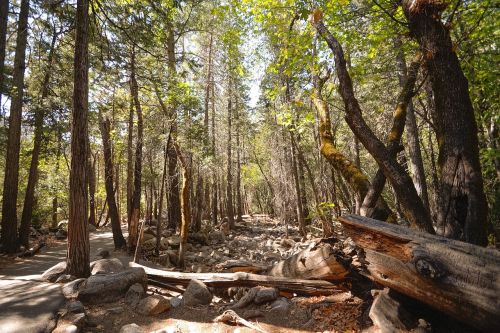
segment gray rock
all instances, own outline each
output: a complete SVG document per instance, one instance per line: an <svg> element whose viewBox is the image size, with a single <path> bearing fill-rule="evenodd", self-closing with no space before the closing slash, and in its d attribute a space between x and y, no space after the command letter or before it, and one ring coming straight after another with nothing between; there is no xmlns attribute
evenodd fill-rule
<svg viewBox="0 0 500 333"><path fill-rule="evenodd" d="M274 314L281 315L286 314L289 310L291 305L289 301L285 298L284 297L280 297L280 298L271 303L270 312Z"/></svg>
<svg viewBox="0 0 500 333"><path fill-rule="evenodd" d="M59 276L55 282L58 283L65 283L70 282L76 279L74 276L68 274L64 274L60 276Z"/></svg>
<svg viewBox="0 0 500 333"><path fill-rule="evenodd" d="M211 303L213 296L204 283L198 280L192 279L183 295L183 300L185 305L191 306L196 305L206 305Z"/></svg>
<svg viewBox="0 0 500 333"><path fill-rule="evenodd" d="M278 298L279 294L277 290L277 289L269 287L263 287L259 288L256 294L254 299L254 303L259 304L276 300Z"/></svg>
<svg viewBox="0 0 500 333"><path fill-rule="evenodd" d="M43 280L51 282L55 282L59 276L63 275L65 273L66 269L66 262L64 261L55 265L44 272L41 277Z"/></svg>
<svg viewBox="0 0 500 333"><path fill-rule="evenodd" d="M125 296L125 302L130 305L134 307L135 307L140 300L145 296L145 290L142 284L138 283L136 283L129 288Z"/></svg>
<svg viewBox="0 0 500 333"><path fill-rule="evenodd" d="M96 254L104 259L108 258L110 256L110 252L107 250L100 248L98 250L97 248L97 252Z"/></svg>
<svg viewBox="0 0 500 333"><path fill-rule="evenodd" d="M146 274L143 268L137 267L139 268L131 268L121 272L108 274L100 274L91 276L79 286L78 299L85 303L95 304L113 302L123 297L131 286L137 283L142 284L146 289L147 283L147 279Z"/></svg>
<svg viewBox="0 0 500 333"><path fill-rule="evenodd" d="M67 313L63 318L63 319L80 328L82 328L83 327L85 323L86 317L85 313Z"/></svg>
<svg viewBox="0 0 500 333"><path fill-rule="evenodd" d="M120 260L116 258L111 258L113 259L102 259L95 261L90 264L91 268L91 273L92 275L114 273L123 271L124 267Z"/></svg>
<svg viewBox="0 0 500 333"><path fill-rule="evenodd" d="M141 327L134 323L133 323L131 324L130 324L122 326L119 332L120 333L145 333L145 332Z"/></svg>
<svg viewBox="0 0 500 333"><path fill-rule="evenodd" d="M223 232L219 231L212 231L208 236L209 241L212 243L221 243L225 241L225 235Z"/></svg>
<svg viewBox="0 0 500 333"><path fill-rule="evenodd" d="M66 239L67 235L67 231L61 229L57 231L55 235L56 239L61 240L62 240Z"/></svg>
<svg viewBox="0 0 500 333"><path fill-rule="evenodd" d="M88 224L88 231L91 232L95 232L97 229L94 225L90 224Z"/></svg>
<svg viewBox="0 0 500 333"><path fill-rule="evenodd" d="M65 284L62 288L63 295L67 298L76 298L78 295L80 285L87 279L83 278L80 278Z"/></svg>
<svg viewBox="0 0 500 333"><path fill-rule="evenodd" d="M77 301L73 300L68 303L66 308L68 312L73 313L83 313L84 311L84 305L79 301Z"/></svg>
<svg viewBox="0 0 500 333"><path fill-rule="evenodd" d="M81 330L78 326L71 324L67 325L64 325L56 328L53 332L54 333L79 333Z"/></svg>
<svg viewBox="0 0 500 333"><path fill-rule="evenodd" d="M152 295L154 296L149 296L141 300L138 304L136 308L140 314L149 315L156 315L166 311L172 307L168 299L160 295Z"/></svg>
<svg viewBox="0 0 500 333"><path fill-rule="evenodd" d="M178 297L174 297L170 299L170 303L173 308L176 308L180 306L181 304L182 306L182 299Z"/></svg>

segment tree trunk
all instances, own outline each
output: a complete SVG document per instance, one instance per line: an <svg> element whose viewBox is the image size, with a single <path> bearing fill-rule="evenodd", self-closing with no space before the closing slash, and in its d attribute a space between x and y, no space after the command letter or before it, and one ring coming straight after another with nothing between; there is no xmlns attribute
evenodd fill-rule
<svg viewBox="0 0 500 333"><path fill-rule="evenodd" d="M159 196L159 209L156 228L157 237L156 238L156 247L155 251L158 256L160 249L160 244L162 232L161 231L162 227L163 209L163 200L165 189L166 176L167 168L167 151L168 141L164 148L164 152L163 157L164 155L163 167L161 179L160 191ZM170 132L169 136L167 141L170 140Z"/></svg>
<svg viewBox="0 0 500 333"><path fill-rule="evenodd" d="M173 141L177 140L177 102L175 98L173 98L169 112L169 118L172 123L171 133L172 139L169 147L167 147L169 159L168 162L168 172L170 183L168 195L168 227L175 230L181 222L181 207L179 193L179 175L177 171L177 157L175 149L172 145ZM170 79L170 84L174 86L177 84L177 77L175 51L175 40L173 26L168 22L167 49L168 64Z"/></svg>
<svg viewBox="0 0 500 333"><path fill-rule="evenodd" d="M430 217L416 191L411 179L393 157L383 143L378 139L365 122L363 118L360 106L355 96L351 79L347 70L342 47L337 40L327 29L321 21L315 21L313 24L320 35L326 40L328 45L334 54L336 71L339 79L340 91L345 106L346 120L351 129L374 158L386 176L390 181L402 205L406 217L412 226L431 233L435 233Z"/></svg>
<svg viewBox="0 0 500 333"><path fill-rule="evenodd" d="M403 10L408 20L411 35L417 40L425 56L426 65L432 85L436 110L436 123L439 149L440 191L441 202L438 214L438 229L440 233L452 238L461 239L474 244L487 245L487 203L483 188L483 183L479 158L477 127L468 88L468 82L463 73L450 36L449 28L445 27L440 18L440 14L445 7L441 1L426 1L420 0L414 1L404 0L402 4Z"/></svg>
<svg viewBox="0 0 500 333"><path fill-rule="evenodd" d="M429 212L430 212L427 184L425 174L419 138L419 134L415 114L413 101L410 101L407 106L406 129L406 136L408 147L408 152L412 175L413 182L418 193L421 198L424 205ZM396 60L399 71L399 79L400 85L403 89L405 80L408 76L408 71L402 45L401 38L397 35L395 46L398 50Z"/></svg>
<svg viewBox="0 0 500 333"><path fill-rule="evenodd" d="M19 162L21 131L22 110L24 91L25 57L27 42L28 30L29 0L22 0L19 17L14 64L12 97L10 113L5 168L4 186L3 190L2 225L1 243L5 252L9 253L13 253L18 249L17 225L17 200L18 192Z"/></svg>
<svg viewBox="0 0 500 333"><path fill-rule="evenodd" d="M312 96L313 102L318 111L320 120L319 123L320 141L321 143L320 150L322 154L335 170L339 172L355 193L359 198L364 198L368 191L370 184L365 174L351 161L336 148L331 131L331 123L330 119L329 108L322 96L322 87L325 80L316 76L314 80L314 92ZM386 220L390 221L394 220L392 213L384 199L380 196L377 201L375 209L372 216L380 220Z"/></svg>
<svg viewBox="0 0 500 333"><path fill-rule="evenodd" d="M67 264L66 273L79 278L90 276L90 249L87 214L88 196L87 180L88 140L88 28L88 16L89 4L88 0L77 0L75 52L74 63L74 86L72 119L71 156L69 211Z"/></svg>
<svg viewBox="0 0 500 333"><path fill-rule="evenodd" d="M234 229L234 210L232 193L233 189L232 164L232 146L231 148L232 139L232 80L233 79L229 78L227 115L228 138L227 149L227 185L226 189L227 203L227 211L229 227L230 229Z"/></svg>
<svg viewBox="0 0 500 333"><path fill-rule="evenodd" d="M400 145L402 135L404 131L405 124L407 116L407 108L414 94L414 89L421 61L421 56L417 55L416 59L412 63L408 72L404 74L404 81L403 88L398 97L397 104L393 116L393 123L389 132L387 149L391 157L395 159L399 151L404 148ZM371 217L376 201L382 192L386 181L386 178L381 168L379 168L363 201L361 209L361 215Z"/></svg>
<svg viewBox="0 0 500 333"><path fill-rule="evenodd" d="M289 132L291 143L290 149L291 153L291 162L292 174L294 181L294 185L296 200L296 208L299 227L299 230L302 236L306 237L305 222L301 197L301 193L300 182L298 174L297 165L297 156L295 146L295 140L292 131Z"/></svg>
<svg viewBox="0 0 500 333"><path fill-rule="evenodd" d="M127 220L130 221L130 214L132 210L132 201L134 189L134 183L133 176L134 178L133 143L133 133L134 111L134 101L132 91L131 92L131 102L129 111L128 124L127 152L127 200L126 205L127 213Z"/></svg>
<svg viewBox="0 0 500 333"><path fill-rule="evenodd" d="M356 251L362 274L378 283L418 300L459 320L486 332L497 332L500 328L500 308L498 307L500 291L500 256L498 251L412 230L407 228L353 215L347 215L338 219L343 225L345 234L361 247L363 251Z"/></svg>
<svg viewBox="0 0 500 333"><path fill-rule="evenodd" d="M0 106L2 105L1 101L1 97L4 92L4 80L5 60L6 48L7 26L8 20L9 0L5 0L0 2ZM0 114L4 114L3 113L0 109Z"/></svg>
<svg viewBox="0 0 500 333"><path fill-rule="evenodd" d="M103 143L103 151L104 159L105 185L108 208L112 229L115 249L121 249L126 247L126 243L121 230L121 225L115 198L115 192L113 186L113 173L112 148L112 142L110 136L111 125L108 118L103 119L101 112L99 111L99 125Z"/></svg>
<svg viewBox="0 0 500 333"><path fill-rule="evenodd" d="M89 192L89 216L88 223L97 226L99 222L96 221L96 200L95 196L96 190L96 178L95 174L96 170L96 164L99 164L98 158L98 154L92 154L90 147L90 143L88 143L88 154L87 169L88 175L87 173Z"/></svg>
<svg viewBox="0 0 500 333"><path fill-rule="evenodd" d="M182 167L183 175L182 190L181 203L182 221L181 225L180 234L181 241L179 249L178 264L179 267L185 267L184 258L187 243L189 226L191 217L190 210L190 196L191 176L190 167L181 152L179 147L174 140L173 144Z"/></svg>
<svg viewBox="0 0 500 333"><path fill-rule="evenodd" d="M28 181L26 189L23 209L19 234L19 243L27 248L29 247L29 237L34 201L34 195L36 186L38 179L38 171L39 157L42 145L43 135L43 123L46 112L47 112L45 102L48 96L49 90L50 76L52 71L54 48L59 34L54 30L47 60L47 66L42 85L41 97L39 101L40 105L36 111L35 118L35 123L34 140L32 155L29 172Z"/></svg>
<svg viewBox="0 0 500 333"><path fill-rule="evenodd" d="M135 65L135 50L132 48L131 61L131 90L137 115L137 138L135 156L134 181L134 190L132 200L132 206L129 218L129 226L128 249L130 253L136 248L138 239L141 197L142 162L143 131L143 120L141 104L139 100L138 85L136 78Z"/></svg>
<svg viewBox="0 0 500 333"><path fill-rule="evenodd" d="M236 209L237 221L240 222L242 221L243 210L241 192L241 158L240 153L241 149L240 144L240 115L239 104L237 103L235 112L236 130L236 182Z"/></svg>

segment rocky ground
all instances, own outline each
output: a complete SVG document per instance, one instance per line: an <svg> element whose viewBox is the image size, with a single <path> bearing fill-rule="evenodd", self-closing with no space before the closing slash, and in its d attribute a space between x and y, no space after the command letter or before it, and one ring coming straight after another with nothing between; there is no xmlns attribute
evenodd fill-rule
<svg viewBox="0 0 500 333"><path fill-rule="evenodd" d="M264 287L219 289L207 288L202 282L192 281L187 288L181 286L175 291L146 283L140 274L134 279L130 278L121 290L116 293L117 277L104 281L112 276L118 276L120 271L130 277L134 272L129 272L125 266L127 259L124 253L114 251L110 248L101 248L98 253L102 259L92 263L93 276L85 281L66 282L73 279L63 274L64 264L43 274L45 279L62 283L63 292L69 300L68 304L59 314L60 318L55 332L263 332L356 332L371 324L367 316L370 294L354 294L349 285L340 286L337 294L328 296L300 297L287 293L280 293L277 289ZM304 249L317 240L312 232L305 240L300 237L296 228L284 226L266 216L246 216L242 222L237 223L236 230L229 232L225 223L210 230L208 226L200 232L191 234L186 259L186 272L228 272L240 270L258 272L266 269ZM176 257L179 239L166 230L162 231L161 251L159 257L154 255L154 245L156 241L156 231L153 226L145 228L142 258L168 270L175 270Z"/></svg>

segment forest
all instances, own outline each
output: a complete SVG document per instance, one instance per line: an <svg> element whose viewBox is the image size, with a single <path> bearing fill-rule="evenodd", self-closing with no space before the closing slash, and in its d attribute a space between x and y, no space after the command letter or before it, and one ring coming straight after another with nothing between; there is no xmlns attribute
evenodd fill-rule
<svg viewBox="0 0 500 333"><path fill-rule="evenodd" d="M0 0L0 294L0 332L201 332L214 330L248 332L491 332L500 330L500 186L498 44L500 40L499 3L487 0ZM28 297L43 303L51 299L51 306L34 306Z"/></svg>

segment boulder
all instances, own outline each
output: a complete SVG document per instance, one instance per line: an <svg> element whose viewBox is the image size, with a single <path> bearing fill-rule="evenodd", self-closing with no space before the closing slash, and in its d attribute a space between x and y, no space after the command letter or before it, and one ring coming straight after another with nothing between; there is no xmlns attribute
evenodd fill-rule
<svg viewBox="0 0 500 333"><path fill-rule="evenodd" d="M114 273L123 271L124 267L120 260L116 258L112 258L114 259L102 259L95 261L90 264L91 269L91 273L92 275Z"/></svg>
<svg viewBox="0 0 500 333"><path fill-rule="evenodd" d="M136 283L129 288L125 296L125 302L133 307L135 307L138 303L145 295L145 290L143 285L139 283Z"/></svg>
<svg viewBox="0 0 500 333"><path fill-rule="evenodd" d="M78 299L85 303L95 304L113 302L123 297L131 286L137 283L142 284L145 290L147 283L147 277L143 268L135 267L117 273L105 274L100 274L91 276L87 279L79 286Z"/></svg>
<svg viewBox="0 0 500 333"><path fill-rule="evenodd" d="M270 313L278 315L283 315L287 313L290 308L291 304L285 297L281 297L276 300L270 304Z"/></svg>
<svg viewBox="0 0 500 333"><path fill-rule="evenodd" d="M156 236L153 234L145 231L143 234L143 242L145 242L152 239L156 239Z"/></svg>
<svg viewBox="0 0 500 333"><path fill-rule="evenodd" d="M224 242L225 240L225 235L223 232L219 231L212 231L208 236L208 238L211 243L215 243L215 244Z"/></svg>
<svg viewBox="0 0 500 333"><path fill-rule="evenodd" d="M59 229L56 233L55 235L56 239L61 240L62 240L66 239L67 235L67 232L65 230L61 229Z"/></svg>
<svg viewBox="0 0 500 333"><path fill-rule="evenodd" d="M86 279L85 278L81 278L70 282L63 285L62 290L64 296L69 299L75 298L78 296L79 288L82 283L86 281Z"/></svg>
<svg viewBox="0 0 500 333"><path fill-rule="evenodd" d="M181 241L180 237L178 236L172 236L167 238L167 241L170 247L171 246L173 248L179 248Z"/></svg>
<svg viewBox="0 0 500 333"><path fill-rule="evenodd" d="M69 313L83 313L84 311L84 305L80 301L72 300L74 301L70 301L67 305L66 308Z"/></svg>
<svg viewBox="0 0 500 333"><path fill-rule="evenodd" d="M58 283L66 283L72 281L76 279L74 276L66 274L63 274L58 277L55 282Z"/></svg>
<svg viewBox="0 0 500 333"><path fill-rule="evenodd" d="M145 298L141 300L138 304L136 308L137 312L144 315L156 315L166 311L170 309L171 305L168 299L160 295L153 295Z"/></svg>
<svg viewBox="0 0 500 333"><path fill-rule="evenodd" d="M196 232L194 233L190 233L188 236L188 242L191 243L203 245L207 245L208 243L208 239L207 235L201 232Z"/></svg>
<svg viewBox="0 0 500 333"><path fill-rule="evenodd" d="M64 274L66 270L66 262L64 261L55 265L44 272L41 277L43 280L51 282L55 282L59 277L60 276Z"/></svg>
<svg viewBox="0 0 500 333"><path fill-rule="evenodd" d="M211 303L213 296L204 283L198 280L194 279L190 281L183 295L183 300L185 305L191 306L196 305L206 305Z"/></svg>
<svg viewBox="0 0 500 333"><path fill-rule="evenodd" d="M96 255L102 257L104 259L108 258L110 256L110 252L107 250L100 248L98 249L97 250L97 251Z"/></svg>
<svg viewBox="0 0 500 333"><path fill-rule="evenodd" d="M260 304L276 300L278 298L279 294L278 290L274 288L270 287L260 287L257 292L254 299L254 303L259 304Z"/></svg>
<svg viewBox="0 0 500 333"><path fill-rule="evenodd" d="M78 333L82 330L79 327L73 324L68 324L60 326L59 326L52 332L55 333Z"/></svg>
<svg viewBox="0 0 500 333"><path fill-rule="evenodd" d="M97 230L96 226L95 226L91 224L89 224L88 227L88 231L91 232L95 232Z"/></svg>
<svg viewBox="0 0 500 333"><path fill-rule="evenodd" d="M141 327L134 323L133 323L131 324L130 324L122 326L119 332L120 333L145 333L145 332Z"/></svg>

